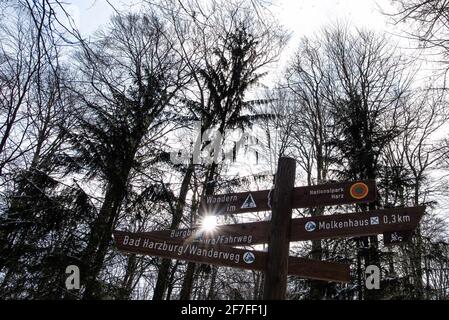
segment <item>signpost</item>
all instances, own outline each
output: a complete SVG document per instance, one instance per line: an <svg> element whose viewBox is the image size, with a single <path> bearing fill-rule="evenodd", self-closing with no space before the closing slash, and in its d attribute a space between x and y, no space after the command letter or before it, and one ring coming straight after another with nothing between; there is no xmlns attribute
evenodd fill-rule
<svg viewBox="0 0 449 320"><path fill-rule="evenodd" d="M201 215L211 215L244 213L271 210L270 198L271 192L270 190L263 190L261 191L247 192L205 196L201 201L199 210Z"/></svg>
<svg viewBox="0 0 449 320"><path fill-rule="evenodd" d="M329 215L291 219L290 242L299 241L316 240L332 238L370 236L383 233L385 244L392 244L404 242L407 238L405 233L411 233L418 225L425 211L425 206L415 207L385 209L354 213ZM172 241L188 241L216 245L240 246L267 243L270 237L270 221L256 222L218 226L214 232L205 232L199 228L157 231L146 233L150 236L156 237L161 240Z"/></svg>
<svg viewBox="0 0 449 320"><path fill-rule="evenodd" d="M417 227L419 222L425 211L425 207L398 208L386 209L355 213L322 216L298 219L293 220L292 227L292 241L316 240L329 238L352 237L356 237L374 235L389 232L405 231L412 230Z"/></svg>
<svg viewBox="0 0 449 320"><path fill-rule="evenodd" d="M268 259L266 267L264 286L264 299L285 299L287 284L288 263L289 255L290 233L292 209L291 199L295 181L296 161L291 158L279 158L278 168L275 179L275 186L273 198L271 223L270 228L270 236L268 250Z"/></svg>
<svg viewBox="0 0 449 320"><path fill-rule="evenodd" d="M390 232L383 233L383 237L384 245L388 246L402 244L406 243L410 241L413 234L413 229L409 229L411 230L406 230Z"/></svg>
<svg viewBox="0 0 449 320"><path fill-rule="evenodd" d="M312 186L298 187L294 188L293 192L292 203L292 208L303 208L323 206L373 202L376 198L376 184L374 180L365 180L367 181L348 182L332 183Z"/></svg>
<svg viewBox="0 0 449 320"><path fill-rule="evenodd" d="M114 231L114 239L119 250L131 253L144 254L253 270L265 270L264 299L284 299L288 273L310 279L345 282L349 281L349 265L307 259L289 256L289 245L291 241L301 241L348 237L356 237L383 234L385 245L401 244L409 240L425 211L425 207L396 208L353 213L328 215L295 219L291 218L292 209L371 202L376 200L376 185L374 180L334 183L294 188L295 160L290 158L280 158L273 191L267 190L207 196L201 200L199 211L203 215L232 214L272 210L271 221L257 222L218 226L214 232L206 232L200 228L134 233ZM233 248L237 246L246 246L268 242L268 252Z"/></svg>
<svg viewBox="0 0 449 320"><path fill-rule="evenodd" d="M299 187L293 188L292 197L285 201L290 201L292 208L304 208L329 205L339 205L357 203L371 202L375 200L376 196L376 185L374 180L364 180L366 181L332 183L313 186ZM273 190L261 190L261 191L234 193L219 195L213 195L204 197L201 202L200 209L201 214L212 214L216 215L225 214L234 214L263 211L268 211L272 209L272 204Z"/></svg>
<svg viewBox="0 0 449 320"><path fill-rule="evenodd" d="M125 252L139 254L145 254L162 257L231 267L261 271L265 270L268 254L261 251L237 249L229 246L217 245L206 245L187 241L183 242L177 241L168 241L152 235L148 233L134 233L119 231L114 231L113 236L118 249ZM341 263L319 261L296 257L288 257L288 274L299 276L303 278L328 281L348 282L350 279L349 265Z"/></svg>

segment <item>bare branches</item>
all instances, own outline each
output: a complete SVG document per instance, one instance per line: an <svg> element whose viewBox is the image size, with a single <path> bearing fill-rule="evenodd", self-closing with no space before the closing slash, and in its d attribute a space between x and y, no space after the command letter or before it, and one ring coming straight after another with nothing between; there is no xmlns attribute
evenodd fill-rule
<svg viewBox="0 0 449 320"><path fill-rule="evenodd" d="M434 62L443 63L444 73L445 78L448 69L447 65L447 61L449 57L449 3L445 0L394 0L393 3L398 10L392 13L390 12L384 13L392 18L395 24L403 23L407 28L403 32L412 39L417 40L423 49L428 49L442 56L444 59L438 59Z"/></svg>
<svg viewBox="0 0 449 320"><path fill-rule="evenodd" d="M1 115L0 122L1 137L0 146L0 172L9 164L20 159L26 162L25 154L34 149L34 160L35 165L42 152L44 141L48 139L48 131L50 127L51 114L55 112L54 105L59 102L61 97L60 84L62 71L59 62L59 49L57 41L57 37L49 26L54 19L53 9L44 2L39 4L26 1L18 3L15 7L6 9L10 14L1 24L0 34L3 40L0 49L0 85L1 89L0 102ZM29 133L41 131L34 136Z"/></svg>

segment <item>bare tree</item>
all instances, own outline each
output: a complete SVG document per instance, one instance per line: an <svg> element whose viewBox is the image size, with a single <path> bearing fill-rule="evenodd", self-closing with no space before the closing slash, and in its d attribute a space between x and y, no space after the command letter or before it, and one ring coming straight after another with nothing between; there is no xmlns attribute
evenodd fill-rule
<svg viewBox="0 0 449 320"><path fill-rule="evenodd" d="M274 21L267 21L262 23L251 9L253 5L245 1L217 1L201 4L195 1L177 3L165 2L160 4L166 11L181 43L181 51L193 78L192 85L188 87L185 102L191 116L201 122L200 137L207 131L214 131L226 139L226 131L249 126L255 117L244 113L252 113L252 104L245 101L246 92L259 81L266 66L277 59L285 43L286 35ZM177 228L181 220L189 184L195 165L190 158L182 183L177 207L172 219L171 228ZM215 161L209 165L198 167L203 173L203 195L212 193L219 178L220 165ZM166 285L166 276L170 263L164 259L158 277L154 299L162 299ZM190 296L196 266L192 263L187 266L186 276L181 294L184 299ZM199 141L198 150L206 150L211 141Z"/></svg>
<svg viewBox="0 0 449 320"><path fill-rule="evenodd" d="M0 98L0 176L5 174L5 167L19 158L34 147L26 143L28 130L32 121L29 116L29 107L31 103L30 88L44 62L44 54L40 35L46 16L41 16L41 27L36 29L31 21L31 15L27 8L19 7L11 10L19 10L22 14L11 15L0 24L0 31L3 38L0 47L0 85L1 89Z"/></svg>
<svg viewBox="0 0 449 320"><path fill-rule="evenodd" d="M406 27L402 31L406 37L417 40L421 48L433 51L437 51L441 57L436 59L430 55L425 58L447 66L449 50L449 22L449 6L447 2L442 0L393 0L392 3L398 9L394 12L383 12L388 16L397 24L403 23ZM446 74L449 67L444 67L444 79L446 79Z"/></svg>
<svg viewBox="0 0 449 320"><path fill-rule="evenodd" d="M403 206L408 204L413 206L426 205L431 209L433 205L435 194L439 194L438 190L444 190L445 179L433 180L430 173L439 170L442 160L447 157L448 149L441 139L439 140L437 135L447 121L444 105L444 97L439 90L429 89L415 89L415 95L409 98L403 113L405 124L405 128L398 137L391 142L385 153L385 165L386 173L382 184L385 188L385 202ZM414 287L410 294L413 298L421 299L425 297L423 272L424 262L423 256L424 248L424 234L429 232L423 229L435 227L423 222L423 226L415 230L412 243L404 249L406 257L410 258L410 277ZM424 220L429 219L433 212L429 209Z"/></svg>
<svg viewBox="0 0 449 320"><path fill-rule="evenodd" d="M298 150L303 168L306 170L309 183L334 179L375 179L380 176L381 156L389 142L401 133L403 121L403 101L408 92L410 79L406 69L407 65L386 38L367 31L359 30L351 31L349 27L337 25L325 28L319 37L302 40L298 53L292 63L288 75L289 86L298 100L300 125L296 129L298 133ZM380 264L377 247L377 237L368 239L360 239L369 250L362 249L366 264ZM311 248L319 260L323 251L321 243L313 243ZM361 259L358 259L358 272L359 298L361 298ZM323 214L323 208L319 209L311 214ZM369 209L374 209L375 205L371 204ZM361 207L362 211L369 208Z"/></svg>
<svg viewBox="0 0 449 320"><path fill-rule="evenodd" d="M187 78L184 72L184 66L175 49L176 43L170 39L168 30L155 13L141 15L131 14L114 16L106 33L99 33L96 43L84 44L78 59L81 76L85 82L77 90L80 102L79 127L69 132L72 143L77 153L70 156L73 169L91 168L88 176L101 178L105 183L105 196L99 213L91 226L87 245L83 254L83 261L85 268L85 298L97 297L102 294L98 278L110 244L112 228L115 224L128 190L131 176L142 165L141 148L151 147L152 140L146 139L169 120L164 112Z"/></svg>
<svg viewBox="0 0 449 320"><path fill-rule="evenodd" d="M299 163L306 175L307 184L309 185L325 183L330 178L329 171L331 164L331 155L333 147L329 143L334 134L335 127L331 124L333 119L330 110L331 106L325 96L332 72L332 67L322 48L323 44L318 40L303 38L287 72L287 79L288 87L296 99L296 105L294 113L297 119L296 124L291 133L293 137ZM324 297L324 284L319 281L312 281L310 297L318 299ZM321 241L312 241L311 258L319 260L323 258ZM307 209L312 216L322 215L324 211L323 207Z"/></svg>

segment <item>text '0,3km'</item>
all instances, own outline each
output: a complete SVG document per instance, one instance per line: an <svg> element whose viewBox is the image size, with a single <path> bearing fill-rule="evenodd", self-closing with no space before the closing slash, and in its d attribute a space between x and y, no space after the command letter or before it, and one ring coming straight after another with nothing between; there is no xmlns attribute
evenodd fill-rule
<svg viewBox="0 0 449 320"><path fill-rule="evenodd" d="M401 243L407 240L409 233L417 227L425 211L425 207L413 207L382 209L364 212L327 215L315 217L296 218L291 220L290 241L301 241L348 237L354 237L374 235L383 233L387 244ZM201 243L207 245L218 245L237 246L267 243L269 239L270 221L254 222L219 226L212 232L206 232L198 228L156 231L143 233L148 236L164 241L170 241L180 243L186 241L190 243Z"/></svg>
<svg viewBox="0 0 449 320"><path fill-rule="evenodd" d="M292 202L292 208L303 208L330 205L337 205L375 201L376 197L376 184L374 180L367 180L363 181L332 183L313 186L297 187L293 189ZM204 197L201 202L199 210L201 215L216 214L233 214L271 210L271 190L260 190L262 191L234 193L219 195L212 195Z"/></svg>

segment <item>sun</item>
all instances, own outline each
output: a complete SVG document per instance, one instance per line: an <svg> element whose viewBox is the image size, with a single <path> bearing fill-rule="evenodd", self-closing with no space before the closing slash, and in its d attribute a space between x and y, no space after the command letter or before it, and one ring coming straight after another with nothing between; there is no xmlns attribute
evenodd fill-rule
<svg viewBox="0 0 449 320"><path fill-rule="evenodd" d="M215 230L217 226L217 217L214 215L207 215L203 217L201 223L201 229L202 231L211 232Z"/></svg>

